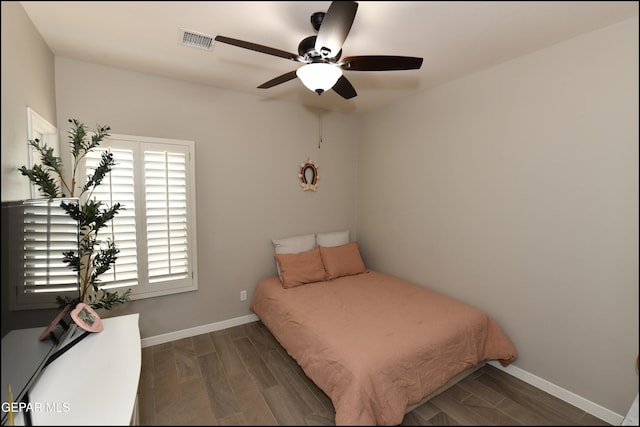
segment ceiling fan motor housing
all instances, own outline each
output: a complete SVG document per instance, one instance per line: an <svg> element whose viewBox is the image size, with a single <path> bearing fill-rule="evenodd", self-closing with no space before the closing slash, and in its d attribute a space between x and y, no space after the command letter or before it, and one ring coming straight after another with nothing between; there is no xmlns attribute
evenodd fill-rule
<svg viewBox="0 0 640 427"><path fill-rule="evenodd" d="M310 36L300 41L298 48L298 54L306 59L311 59L320 54L315 51L315 43L317 36Z"/></svg>
<svg viewBox="0 0 640 427"><path fill-rule="evenodd" d="M317 36L309 36L301 41L298 47L298 52L301 57L310 62L324 62L320 53L315 50L315 45ZM330 62L338 61L343 50L340 50L337 55L331 58L326 58L331 60Z"/></svg>
<svg viewBox="0 0 640 427"><path fill-rule="evenodd" d="M316 12L311 15L310 20L313 27L316 31L319 31L320 26L325 15L325 12Z"/></svg>

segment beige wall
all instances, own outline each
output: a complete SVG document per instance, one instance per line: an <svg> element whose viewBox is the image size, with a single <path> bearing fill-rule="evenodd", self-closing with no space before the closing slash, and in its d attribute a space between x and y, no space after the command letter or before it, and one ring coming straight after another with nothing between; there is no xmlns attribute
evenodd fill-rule
<svg viewBox="0 0 640 427"><path fill-rule="evenodd" d="M361 118L362 138L359 151L358 234L367 266L397 275L462 299L492 314L512 338L521 355L514 365L620 414L625 414L639 389L635 363L638 350L638 25L637 17L452 82Z"/></svg>
<svg viewBox="0 0 640 427"><path fill-rule="evenodd" d="M92 127L97 123L110 125L112 133L191 140L195 141L199 291L195 292L135 301L113 313L140 312L141 337L149 337L251 314L249 304L256 285L263 276L276 274L271 239L303 233L348 229L355 235L356 156L358 135L355 124L349 117L337 113L323 114L323 142L319 150L318 113L292 103L276 102L193 84L56 57L57 110L61 135L66 135L68 118L77 118ZM300 165L309 158L318 164L320 179L317 192L302 192L298 176ZM239 301L240 290L247 290L250 298L243 302ZM62 139L61 146L69 146Z"/></svg>
<svg viewBox="0 0 640 427"><path fill-rule="evenodd" d="M1 201L21 200L30 197L30 185L28 179L22 176L17 168L29 164L28 149L27 107L30 107L51 123L56 124L54 64L54 57L18 2L1 2L1 131ZM58 310L33 310L14 312L8 310L9 303L8 286L2 286L2 332L19 327L33 327L48 324Z"/></svg>
<svg viewBox="0 0 640 427"><path fill-rule="evenodd" d="M54 66L54 57L18 2L1 2L2 11L1 70L2 77L1 132L1 159L2 164L1 181L1 200L18 200L30 197L30 182L19 173L15 173L15 169L28 164L27 107L31 107L52 124L56 124Z"/></svg>

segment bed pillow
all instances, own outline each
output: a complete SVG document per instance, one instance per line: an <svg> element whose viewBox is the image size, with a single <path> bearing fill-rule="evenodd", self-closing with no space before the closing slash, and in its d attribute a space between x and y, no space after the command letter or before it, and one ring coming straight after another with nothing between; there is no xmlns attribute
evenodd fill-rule
<svg viewBox="0 0 640 427"><path fill-rule="evenodd" d="M311 250L316 247L316 243L315 234L307 234L305 235L301 235L285 238L273 240L272 241L274 248L275 254L283 254L298 253ZM278 263L276 261L276 264L278 275L281 281L283 280Z"/></svg>
<svg viewBox="0 0 640 427"><path fill-rule="evenodd" d="M316 248L309 251L288 254L280 253L274 254L281 273L283 286L285 288L289 288L299 286L308 283L320 282L325 280L325 271L319 248Z"/></svg>
<svg viewBox="0 0 640 427"><path fill-rule="evenodd" d="M332 247L318 246L326 272L327 281L339 277L360 274L366 271L365 266L360 253L357 241L353 241L344 245Z"/></svg>
<svg viewBox="0 0 640 427"><path fill-rule="evenodd" d="M316 241L317 245L322 246L329 247L340 246L349 243L349 230L342 231L330 232L324 233L320 233L316 234Z"/></svg>

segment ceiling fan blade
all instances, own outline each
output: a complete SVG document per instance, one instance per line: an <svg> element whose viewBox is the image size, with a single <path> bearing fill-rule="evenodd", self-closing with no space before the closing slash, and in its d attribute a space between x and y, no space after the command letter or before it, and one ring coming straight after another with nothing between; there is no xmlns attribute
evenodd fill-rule
<svg viewBox="0 0 640 427"><path fill-rule="evenodd" d="M358 5L355 1L333 1L330 6L323 19L318 32L315 45L315 50L326 58L332 58L338 55L354 21Z"/></svg>
<svg viewBox="0 0 640 427"><path fill-rule="evenodd" d="M251 50L271 55L280 57L294 61L299 62L304 62L304 59L298 55L293 53L250 42L245 41L218 35L215 38L216 41Z"/></svg>
<svg viewBox="0 0 640 427"><path fill-rule="evenodd" d="M280 84L284 83L297 77L296 72L296 70L289 72L279 76L269 81L262 84L262 85L258 86L258 88L265 89L273 87Z"/></svg>
<svg viewBox="0 0 640 427"><path fill-rule="evenodd" d="M363 71L383 71L420 69L424 58L400 56L372 55L368 56L353 56L344 58L341 62L341 68L346 70Z"/></svg>
<svg viewBox="0 0 640 427"><path fill-rule="evenodd" d="M358 95L357 94L354 88L343 74L338 80L332 89L341 96L346 99L350 99Z"/></svg>

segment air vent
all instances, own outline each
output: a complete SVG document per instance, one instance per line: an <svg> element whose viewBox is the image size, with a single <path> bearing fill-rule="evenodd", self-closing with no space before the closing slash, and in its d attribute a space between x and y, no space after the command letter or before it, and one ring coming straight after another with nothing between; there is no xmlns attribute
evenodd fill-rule
<svg viewBox="0 0 640 427"><path fill-rule="evenodd" d="M179 42L183 45L192 47L204 50L210 50L213 46L213 37L205 34L196 32L182 28L180 28L179 33Z"/></svg>

